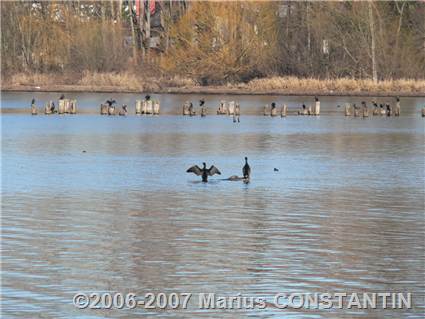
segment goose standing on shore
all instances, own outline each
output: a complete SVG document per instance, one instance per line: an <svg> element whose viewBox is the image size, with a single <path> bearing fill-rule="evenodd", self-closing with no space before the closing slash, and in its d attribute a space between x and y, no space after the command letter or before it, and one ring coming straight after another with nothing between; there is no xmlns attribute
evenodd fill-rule
<svg viewBox="0 0 425 319"><path fill-rule="evenodd" d="M193 173L197 175L198 176L202 176L202 182L208 182L208 176L212 176L216 174L221 175L221 173L213 164L208 170L205 162L203 162L203 166L202 170L198 165L195 165L189 168L186 172L189 173Z"/></svg>
<svg viewBox="0 0 425 319"><path fill-rule="evenodd" d="M250 178L251 169L248 163L248 159L249 158L245 157L245 164L242 169L243 176L245 180L249 180Z"/></svg>

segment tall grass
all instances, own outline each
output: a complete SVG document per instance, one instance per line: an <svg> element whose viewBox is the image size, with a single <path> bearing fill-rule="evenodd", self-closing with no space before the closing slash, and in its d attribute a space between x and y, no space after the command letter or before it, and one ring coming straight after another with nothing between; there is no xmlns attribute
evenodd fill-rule
<svg viewBox="0 0 425 319"><path fill-rule="evenodd" d="M269 91L276 90L300 92L304 91L309 92L315 91L320 92L380 92L384 93L389 92L407 92L411 93L418 92L425 93L425 80L400 79L398 80L387 80L376 82L376 83L368 79L354 79L350 78L328 79L323 79L288 77L273 77L271 78L264 78L252 80L246 84L239 85L240 88L246 88L250 90L261 91Z"/></svg>
<svg viewBox="0 0 425 319"><path fill-rule="evenodd" d="M39 86L46 89L58 87L69 88L75 87L81 90L94 91L98 90L127 91L158 91L169 88L202 89L196 81L189 78L177 76L169 77L163 76L153 77L132 72L110 73L102 73L85 71L81 74L66 75L54 74L35 74L18 73L2 81L2 87L30 87ZM299 78L294 77L273 77L254 79L247 83L229 83L224 86L213 87L219 92L220 88L243 91L256 92L273 92L316 93L369 93L425 93L425 80L401 79L380 81L376 83L371 80L346 78L332 79Z"/></svg>

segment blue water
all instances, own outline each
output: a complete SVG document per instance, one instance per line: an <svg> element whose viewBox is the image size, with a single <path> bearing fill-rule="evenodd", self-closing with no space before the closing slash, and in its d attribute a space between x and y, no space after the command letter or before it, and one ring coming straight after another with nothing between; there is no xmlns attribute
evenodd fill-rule
<svg viewBox="0 0 425 319"><path fill-rule="evenodd" d="M422 318L424 313L424 283L423 279L425 230L424 215L424 119L417 113L424 99L403 99L402 117L345 118L339 110L326 115L340 101L330 99L321 103L325 114L319 117L289 116L283 119L249 115L241 117L241 123L233 123L229 117L212 116L188 118L170 115L155 117L107 117L85 114L60 116L56 115L2 114L2 222L1 226L2 258L2 318L131 318L147 317L202 318L243 318L250 316L265 318ZM276 293L307 292L412 292L414 309L393 310L354 309L310 310L280 310L272 307L247 311L199 310L196 304L190 304L187 310L146 310L142 308L117 310L80 310L72 305L72 297L78 292L133 292L140 296L148 292L191 292L215 292L222 295L241 294L247 296L263 297L270 301ZM214 175L207 184L200 182L200 177L185 172L187 168L204 161L219 168L223 175ZM221 180L232 175L242 175L243 156L248 156L252 171L251 184ZM13 108L26 100L26 96L12 103L10 94L2 100L2 108ZM263 102L264 97L245 97L252 109ZM166 110L172 107L167 96L161 102ZM93 95L89 98L97 102L104 99Z"/></svg>

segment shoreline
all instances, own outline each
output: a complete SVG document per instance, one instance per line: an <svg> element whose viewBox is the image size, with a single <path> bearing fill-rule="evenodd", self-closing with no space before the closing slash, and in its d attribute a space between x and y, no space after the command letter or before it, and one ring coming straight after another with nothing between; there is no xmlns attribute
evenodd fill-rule
<svg viewBox="0 0 425 319"><path fill-rule="evenodd" d="M343 91L325 90L319 91L309 90L305 91L299 90L274 89L266 90L253 90L246 88L241 88L235 87L231 88L223 86L205 86L183 87L167 87L150 90L129 89L113 86L96 86L74 85L52 85L44 87L40 87L25 85L5 85L0 88L0 92L57 92L104 93L127 93L140 94L144 93L163 94L188 94L225 95L268 95L291 96L336 96L359 97L425 97L425 92L412 92L394 91L390 92L374 91Z"/></svg>

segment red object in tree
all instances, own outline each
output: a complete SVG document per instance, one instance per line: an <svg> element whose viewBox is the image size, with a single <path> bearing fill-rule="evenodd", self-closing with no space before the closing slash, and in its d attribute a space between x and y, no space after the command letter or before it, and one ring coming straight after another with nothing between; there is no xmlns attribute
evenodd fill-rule
<svg viewBox="0 0 425 319"><path fill-rule="evenodd" d="M149 8L151 15L155 13L155 9L156 5L155 0L151 0L149 3Z"/></svg>
<svg viewBox="0 0 425 319"><path fill-rule="evenodd" d="M139 17L140 13L140 0L135 0L136 8L136 16Z"/></svg>

